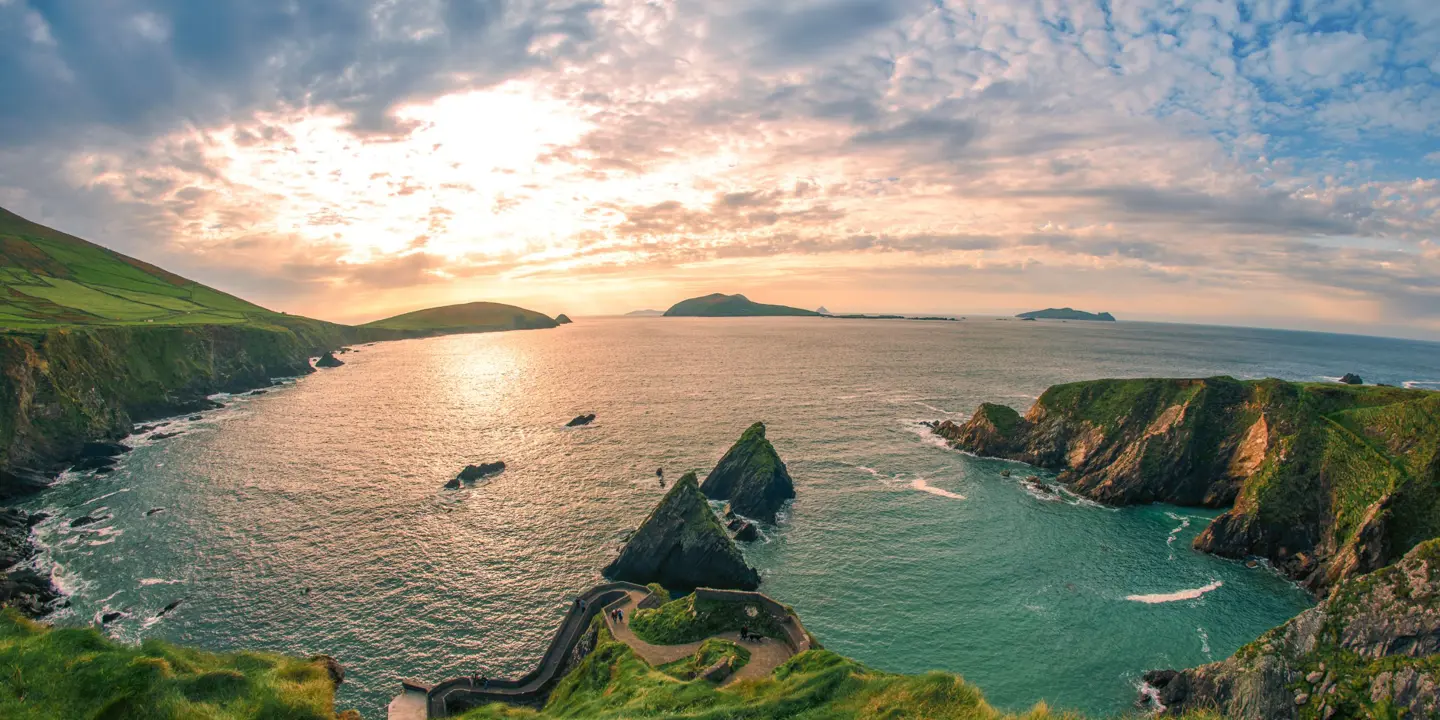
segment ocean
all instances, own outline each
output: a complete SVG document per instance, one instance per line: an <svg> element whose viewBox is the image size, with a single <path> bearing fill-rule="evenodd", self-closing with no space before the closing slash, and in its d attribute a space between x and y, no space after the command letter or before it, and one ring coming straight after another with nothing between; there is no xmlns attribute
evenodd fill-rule
<svg viewBox="0 0 1440 720"><path fill-rule="evenodd" d="M155 636L212 650L253 649L335 655L348 670L338 704L377 719L405 676L429 681L480 670L492 677L525 672L537 659L573 594L601 581L599 571L664 492L655 475L709 470L748 425L760 419L796 481L798 499L745 555L763 573L762 591L793 607L825 647L887 672L959 672L1002 708L1021 710L1037 702L1103 715L1126 711L1144 670L1217 661L1311 604L1306 595L1272 570L1196 553L1189 544L1217 512L1160 505L1110 509L1069 494L1046 495L1025 484L1027 467L946 449L920 421L965 418L982 401L1025 408L1050 384L1105 377L1234 375L1320 381L1356 371L1368 381L1440 388L1440 344L1299 332L1139 323L830 320L811 318L582 318L558 329L376 343L341 356L347 365L287 382L262 395L217 396L227 407L161 428L184 433L164 441L140 437L112 475L70 474L26 507L56 514L38 527L46 562L73 600L55 622L92 623L105 611L126 612L108 631L127 642ZM462 491L441 489L465 464L495 460L508 464L504 473ZM563 427L582 411L598 414L590 427ZM103 521L70 529L69 520L89 513Z"/></svg>

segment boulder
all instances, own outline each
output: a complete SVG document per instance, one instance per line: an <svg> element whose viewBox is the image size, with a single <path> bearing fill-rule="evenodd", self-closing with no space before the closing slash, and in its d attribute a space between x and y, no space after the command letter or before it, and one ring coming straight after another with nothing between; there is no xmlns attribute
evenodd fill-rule
<svg viewBox="0 0 1440 720"><path fill-rule="evenodd" d="M596 415L593 412L588 414L583 414L576 417L567 423L566 426L569 427L585 426L591 423L596 419Z"/></svg>
<svg viewBox="0 0 1440 720"><path fill-rule="evenodd" d="M780 459L772 444L766 438L766 427L761 421L747 429L723 457L701 486L702 493L713 499L728 501L734 512L752 518L771 523L775 522L777 510L787 501L795 497L793 482L784 463Z"/></svg>
<svg viewBox="0 0 1440 720"><path fill-rule="evenodd" d="M334 353L327 351L315 362L315 367L320 368L332 368L339 367L345 364L344 362L335 357Z"/></svg>
<svg viewBox="0 0 1440 720"><path fill-rule="evenodd" d="M482 463L478 465L468 465L461 471L457 477L458 480L472 482L494 474L497 474L505 470L506 466L503 460L491 463Z"/></svg>
<svg viewBox="0 0 1440 720"><path fill-rule="evenodd" d="M111 611L103 614L100 619L101 625L106 625L124 616L126 614L121 611Z"/></svg>
<svg viewBox="0 0 1440 720"><path fill-rule="evenodd" d="M1353 373L1347 373L1339 379L1340 383L1351 385L1360 385L1364 384L1363 378Z"/></svg>
<svg viewBox="0 0 1440 720"><path fill-rule="evenodd" d="M89 515L84 515L74 519L70 523L70 528L78 528L87 526L109 518L103 517L97 517Z"/></svg>
<svg viewBox="0 0 1440 720"><path fill-rule="evenodd" d="M604 574L611 579L646 584L654 582L675 590L690 591L697 587L725 589L755 590L760 584L759 573L747 564L742 554L700 491L695 473L689 472L678 481L628 540L617 558L604 569Z"/></svg>
<svg viewBox="0 0 1440 720"><path fill-rule="evenodd" d="M739 526L733 531L735 532L734 539L740 542L753 542L759 539L759 532L757 526L753 523L741 520Z"/></svg>

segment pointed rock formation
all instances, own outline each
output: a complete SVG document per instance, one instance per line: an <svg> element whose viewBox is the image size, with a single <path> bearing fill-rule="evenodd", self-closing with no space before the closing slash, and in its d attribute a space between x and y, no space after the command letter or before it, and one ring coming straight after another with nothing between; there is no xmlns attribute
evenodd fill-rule
<svg viewBox="0 0 1440 720"><path fill-rule="evenodd" d="M339 360L332 352L326 351L315 364L315 367L322 368L330 368L339 367L345 364L344 362Z"/></svg>
<svg viewBox="0 0 1440 720"><path fill-rule="evenodd" d="M776 521L776 512L786 501L795 497L793 482L784 464L769 441L765 438L766 428L762 422L757 422L746 430L707 477L700 488L711 499L728 500L733 511L750 518L772 523Z"/></svg>
<svg viewBox="0 0 1440 720"><path fill-rule="evenodd" d="M569 324L573 322L566 314L561 314L556 316L555 320L557 324Z"/></svg>
<svg viewBox="0 0 1440 720"><path fill-rule="evenodd" d="M750 567L700 491L695 473L690 472L679 480L629 539L617 558L605 568L604 575L612 579L644 584L656 582L670 589L688 591L698 587L725 589L755 590L760 582L758 571Z"/></svg>

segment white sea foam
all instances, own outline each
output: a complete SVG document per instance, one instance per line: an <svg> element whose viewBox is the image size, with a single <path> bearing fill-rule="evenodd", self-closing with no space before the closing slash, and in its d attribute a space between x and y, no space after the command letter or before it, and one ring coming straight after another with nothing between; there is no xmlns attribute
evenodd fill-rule
<svg viewBox="0 0 1440 720"><path fill-rule="evenodd" d="M86 505L100 501L123 492L129 492L130 488L122 488L105 494L85 502L81 505Z"/></svg>
<svg viewBox="0 0 1440 720"><path fill-rule="evenodd" d="M910 486L914 489L942 497L960 500L964 500L965 496L939 488L932 486L923 478L917 478L911 481Z"/></svg>
<svg viewBox="0 0 1440 720"><path fill-rule="evenodd" d="M1047 502L1061 502L1063 499L1058 492L1046 492L1039 483L1022 480L1020 484L1027 494L1036 499Z"/></svg>
<svg viewBox="0 0 1440 720"><path fill-rule="evenodd" d="M173 579L149 578L143 578L139 581L139 585L143 586L166 585L172 585L184 582L183 580Z"/></svg>
<svg viewBox="0 0 1440 720"><path fill-rule="evenodd" d="M1440 381L1409 380L1402 383L1403 387L1413 389L1440 388Z"/></svg>
<svg viewBox="0 0 1440 720"><path fill-rule="evenodd" d="M1196 599L1207 593L1219 588L1224 584L1218 580L1200 588L1182 590L1170 593L1139 595L1131 595L1126 597L1127 600L1151 604L1155 604L1187 600Z"/></svg>
<svg viewBox="0 0 1440 720"><path fill-rule="evenodd" d="M1208 634L1203 627L1197 627L1197 633L1201 641L1201 647L1202 651L1207 657L1211 657L1211 647L1208 641L1209 641Z"/></svg>
<svg viewBox="0 0 1440 720"><path fill-rule="evenodd" d="M955 415L955 412L947 410L919 401L914 401L914 404L947 416Z"/></svg>
<svg viewBox="0 0 1440 720"><path fill-rule="evenodd" d="M1181 524L1169 532L1167 539L1167 545L1173 545L1179 533L1189 526L1189 517L1169 512L1165 514L1173 520L1178 520ZM1171 559L1174 559L1172 554Z"/></svg>

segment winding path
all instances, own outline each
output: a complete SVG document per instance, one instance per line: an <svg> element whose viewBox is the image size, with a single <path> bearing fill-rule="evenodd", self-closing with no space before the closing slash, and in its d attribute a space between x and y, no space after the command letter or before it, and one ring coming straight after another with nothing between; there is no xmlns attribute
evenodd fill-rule
<svg viewBox="0 0 1440 720"><path fill-rule="evenodd" d="M413 680L402 680L402 693L393 699L388 708L388 720L423 720L446 717L454 713L492 702L528 705L542 705L567 668L568 663L594 616L604 611L608 629L615 638L625 643L650 665L658 666L693 655L704 641L675 645L653 645L638 638L626 624L636 609L655 607L661 603L646 587L618 581L591 588L572 602L549 647L534 670L517 679L493 679L478 686L470 677L455 678L433 685ZM766 677L792 656L810 648L809 638L795 616L782 606L759 593L702 589L695 591L730 601L755 602L782 619L789 639L741 640L737 631L713 636L747 648L752 658L723 684ZM616 610L622 611L626 622L616 622L611 613Z"/></svg>

